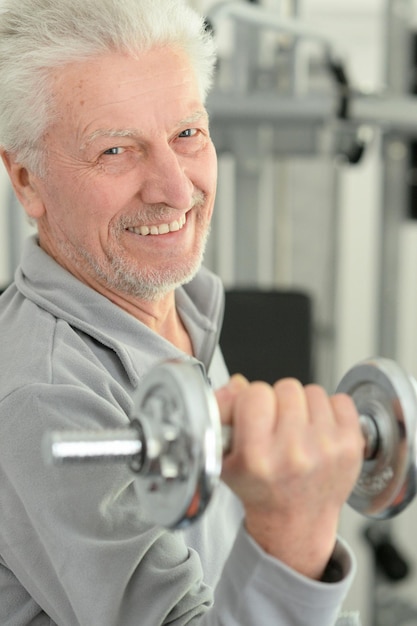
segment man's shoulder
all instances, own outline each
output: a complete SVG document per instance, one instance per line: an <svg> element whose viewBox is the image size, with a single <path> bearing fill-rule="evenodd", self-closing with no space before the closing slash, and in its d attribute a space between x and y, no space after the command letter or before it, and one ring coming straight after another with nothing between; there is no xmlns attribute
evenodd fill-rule
<svg viewBox="0 0 417 626"><path fill-rule="evenodd" d="M81 339L70 325L24 296L12 284L0 299L0 343L3 357L0 361L0 400L21 387L36 384L49 384L63 378L62 372L72 369L78 376L82 368L83 352L87 352Z"/></svg>

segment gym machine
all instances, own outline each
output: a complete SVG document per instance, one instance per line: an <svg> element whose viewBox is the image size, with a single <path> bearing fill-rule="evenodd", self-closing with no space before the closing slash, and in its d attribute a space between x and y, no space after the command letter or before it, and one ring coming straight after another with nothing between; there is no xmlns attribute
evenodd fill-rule
<svg viewBox="0 0 417 626"><path fill-rule="evenodd" d="M130 427L118 430L59 432L47 433L43 442L45 460L57 464L112 461L127 463L135 476L135 486L144 516L155 524L169 528L184 528L203 515L220 477L222 456L230 449L233 434L231 427L221 426L216 399L201 364L188 360L173 360L161 363L150 370L134 393ZM360 475L348 502L357 512L372 519L388 519L400 513L412 500L416 492L416 477L417 383L396 362L382 357L359 362L344 375L335 391L349 394L356 405L365 442L364 457Z"/></svg>

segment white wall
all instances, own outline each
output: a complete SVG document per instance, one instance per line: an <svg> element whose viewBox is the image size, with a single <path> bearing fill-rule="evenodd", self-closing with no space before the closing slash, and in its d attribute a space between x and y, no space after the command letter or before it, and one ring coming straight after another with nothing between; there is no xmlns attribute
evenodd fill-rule
<svg viewBox="0 0 417 626"><path fill-rule="evenodd" d="M22 208L17 201L12 191L6 170L1 160L0 162L0 288L4 287L11 282L23 243L27 236L33 233L34 229L30 224Z"/></svg>
<svg viewBox="0 0 417 626"><path fill-rule="evenodd" d="M0 287L5 286L9 280L10 273L7 241L8 225L6 208L8 201L8 180L5 168L1 163L0 168L0 231L1 235L0 252Z"/></svg>

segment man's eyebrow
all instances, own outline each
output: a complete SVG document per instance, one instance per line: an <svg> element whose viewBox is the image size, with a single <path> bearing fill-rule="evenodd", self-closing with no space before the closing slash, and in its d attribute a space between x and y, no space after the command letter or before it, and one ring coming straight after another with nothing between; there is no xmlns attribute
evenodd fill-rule
<svg viewBox="0 0 417 626"><path fill-rule="evenodd" d="M140 130L135 128L121 129L107 129L98 129L96 130L88 136L80 147L81 150L83 150L93 143L97 139L102 138L106 138L129 137L140 140L142 138L142 134ZM176 127L183 127L203 119L208 122L208 115L207 110L203 109L197 111L178 122Z"/></svg>
<svg viewBox="0 0 417 626"><path fill-rule="evenodd" d="M82 150L86 148L97 139L102 138L125 137L129 137L140 138L140 131L137 129L98 129L86 137L80 148Z"/></svg>
<svg viewBox="0 0 417 626"><path fill-rule="evenodd" d="M202 119L206 121L208 120L208 114L206 110L205 109L201 109L190 115L179 122L178 126L183 126L185 125L194 123Z"/></svg>

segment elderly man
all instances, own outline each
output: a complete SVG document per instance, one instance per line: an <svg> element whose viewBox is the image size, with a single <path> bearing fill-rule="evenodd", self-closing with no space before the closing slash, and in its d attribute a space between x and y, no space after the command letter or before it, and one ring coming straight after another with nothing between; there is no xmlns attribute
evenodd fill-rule
<svg viewBox="0 0 417 626"><path fill-rule="evenodd" d="M356 411L347 396L328 397L319 386L302 387L296 380L283 380L272 386L228 377L218 344L224 295L219 280L201 266L215 198L216 158L204 103L214 64L213 44L199 17L178 0L2 0L0 15L0 143L2 156L18 199L37 226L37 236L27 242L14 282L1 298L0 317L1 368L0 387L0 619L2 625L118 626L180 624L329 626L335 623L354 571L352 554L336 536L340 511L358 476L363 446ZM222 484L205 516L189 530L170 532L154 526L142 517L131 474L125 467L83 467L60 473L44 466L40 452L43 433L57 429L124 427L129 423L133 393L148 370L160 360L174 357L204 363L215 388L223 423L233 424L233 446L224 461Z"/></svg>

